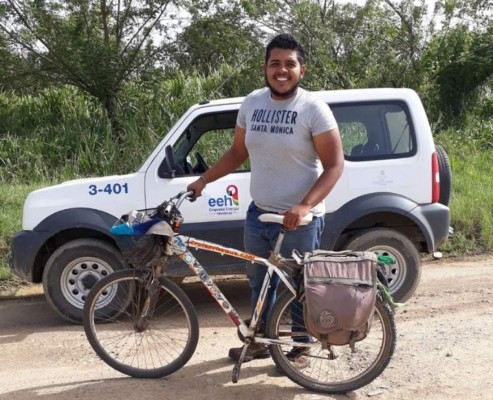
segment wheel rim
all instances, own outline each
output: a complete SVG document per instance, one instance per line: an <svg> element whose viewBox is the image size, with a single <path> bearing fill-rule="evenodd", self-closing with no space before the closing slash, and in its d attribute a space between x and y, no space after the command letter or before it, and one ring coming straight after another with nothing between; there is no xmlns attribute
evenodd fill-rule
<svg viewBox="0 0 493 400"><path fill-rule="evenodd" d="M60 281L61 291L64 297L69 304L79 309L83 309L85 300L90 290L97 281L114 271L109 264L99 258L91 257L81 257L68 264L62 273ZM103 307L109 303L115 295L115 290L110 290L105 295L100 297L97 304L97 308Z"/></svg>
<svg viewBox="0 0 493 400"><path fill-rule="evenodd" d="M375 246L366 250L372 252L378 256L388 256L395 260L395 264L390 265L384 264L384 275L386 279L391 293L394 294L401 288L405 280L406 272L406 263L403 255L394 248L385 246Z"/></svg>
<svg viewBox="0 0 493 400"><path fill-rule="evenodd" d="M361 341L356 342L356 352L352 351L349 346L331 346L337 358L330 359L327 352L316 339L312 338L312 345L306 353L307 363L300 367L289 361L286 353L292 348L290 334L292 330L291 305L288 301L277 317L275 332L270 332L271 337L282 340L286 340L286 344L272 347L273 357L278 364L290 378L301 385L311 389L328 393L342 393L350 390L354 390L368 383L377 377L383 370L390 359L389 346L392 334L387 329L384 320L386 319L379 308L375 308L372 325L367 337ZM387 358L386 362L381 361Z"/></svg>

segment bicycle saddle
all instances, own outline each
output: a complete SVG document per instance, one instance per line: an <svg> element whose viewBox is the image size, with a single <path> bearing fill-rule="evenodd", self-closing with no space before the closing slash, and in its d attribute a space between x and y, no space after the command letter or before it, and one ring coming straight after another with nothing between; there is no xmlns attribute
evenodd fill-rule
<svg viewBox="0 0 493 400"><path fill-rule="evenodd" d="M276 223L283 224L284 219L284 215L277 214L271 213L267 213L259 215L258 219L262 222L271 223ZM308 225L313 219L313 215L310 211L302 220L301 219L300 226L304 225Z"/></svg>

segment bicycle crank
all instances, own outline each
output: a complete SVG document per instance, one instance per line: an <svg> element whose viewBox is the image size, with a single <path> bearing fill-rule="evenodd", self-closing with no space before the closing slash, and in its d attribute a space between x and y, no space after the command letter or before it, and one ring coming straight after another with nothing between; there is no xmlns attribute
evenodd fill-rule
<svg viewBox="0 0 493 400"><path fill-rule="evenodd" d="M235 363L232 374L232 380L233 384L238 382L241 370L241 366L243 362L246 352L251 342L251 340L249 339L245 339L244 346L243 346L241 354L237 362Z"/></svg>

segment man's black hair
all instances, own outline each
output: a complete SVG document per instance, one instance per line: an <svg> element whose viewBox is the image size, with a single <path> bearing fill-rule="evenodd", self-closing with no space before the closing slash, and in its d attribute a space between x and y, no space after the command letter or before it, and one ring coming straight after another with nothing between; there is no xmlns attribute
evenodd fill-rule
<svg viewBox="0 0 493 400"><path fill-rule="evenodd" d="M293 35L288 33L282 33L275 36L269 43L266 48L265 62L267 63L272 49L276 48L292 50L296 50L298 54L298 60L300 64L304 64L304 60L305 56L303 47Z"/></svg>

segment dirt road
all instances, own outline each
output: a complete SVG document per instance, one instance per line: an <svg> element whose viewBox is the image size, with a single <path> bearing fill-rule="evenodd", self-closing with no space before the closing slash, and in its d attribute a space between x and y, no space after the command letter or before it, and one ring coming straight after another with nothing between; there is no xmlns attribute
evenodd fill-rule
<svg viewBox="0 0 493 400"><path fill-rule="evenodd" d="M211 399L266 400L365 399L493 399L493 257L452 262L430 262L424 266L421 283L415 296L397 314L398 341L393 360L382 376L369 386L343 396L325 396L307 392L276 372L271 360L256 361L244 364L239 384L231 384L232 365L226 356L228 348L238 344L235 332L230 323L201 287L194 284L185 285L185 289L197 306L201 330L198 349L188 365L170 377L156 380L136 380L117 373L97 358L87 342L81 326L68 324L54 314L42 297L25 300L0 301L0 400L133 399L188 400ZM226 295L244 316L248 313L248 288L245 280L229 280L220 284Z"/></svg>

